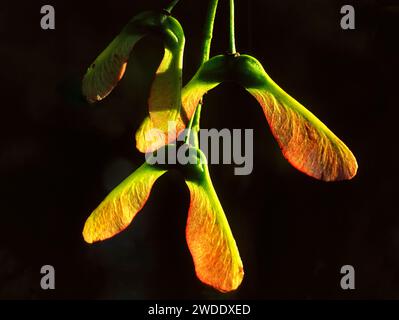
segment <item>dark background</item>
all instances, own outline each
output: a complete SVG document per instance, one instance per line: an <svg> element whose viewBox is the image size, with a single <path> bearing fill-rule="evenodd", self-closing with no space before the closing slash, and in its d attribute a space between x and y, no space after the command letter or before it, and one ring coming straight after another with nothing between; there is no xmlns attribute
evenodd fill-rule
<svg viewBox="0 0 399 320"><path fill-rule="evenodd" d="M161 44L155 39L146 39L140 42L132 55L125 78L108 98L94 106L87 104L80 95L80 81L88 66L130 19L134 15L148 8L160 8L169 1L144 0L50 1L5 2L0 5L0 81L1 85L0 150L0 299L21 299L85 298L94 299L234 298L241 299L314 299L399 298L399 216L396 204L397 188L398 49L399 7L391 7L398 1L280 0L236 0L237 47L240 52L252 54L260 60L271 77L283 88L306 106L333 130L353 151L359 162L359 173L351 182L325 183L308 177L292 168L282 156L256 101L242 89L232 84L223 84L206 96L201 125L205 128L254 128L254 170L251 176L235 176L232 165L212 165L210 169L215 187L227 215L244 263L246 274L239 291L222 295L203 285L196 277L184 235L189 195L180 173L170 172L158 181L146 206L126 231L103 243L92 245L84 243L81 233L86 218L112 188L143 162L143 156L135 148L134 133L146 114L146 101L152 75L161 57ZM208 1L181 0L174 13L183 26L187 38L184 75L185 82L193 75L198 64L201 34ZM220 0L212 54L223 53L227 48L227 0ZM340 8L345 4L354 4L356 12L356 31L345 31L340 28ZM340 288L340 267L346 264L354 265L356 272L356 290L344 291ZM54 265L56 272L56 289L45 291L40 288L40 267L46 264ZM52 4L56 11L56 30L40 30L40 6Z"/></svg>

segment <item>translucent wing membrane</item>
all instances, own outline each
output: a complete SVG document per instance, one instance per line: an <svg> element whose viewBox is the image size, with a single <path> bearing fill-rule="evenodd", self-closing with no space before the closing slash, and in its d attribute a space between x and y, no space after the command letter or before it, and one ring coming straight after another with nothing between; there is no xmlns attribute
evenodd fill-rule
<svg viewBox="0 0 399 320"><path fill-rule="evenodd" d="M165 42L164 56L156 72L151 88L148 102L149 108L149 117L145 119L143 123L136 133L136 146L140 152L150 152L154 151L160 147L175 140L177 134L183 130L185 126L180 116L182 77L183 57L184 45L185 41L183 31L176 19L169 17L165 23L167 27L167 35ZM155 141L151 137L158 136L160 132L166 136L162 139L157 138ZM150 137L150 141L144 138Z"/></svg>
<svg viewBox="0 0 399 320"><path fill-rule="evenodd" d="M247 80L243 83L246 88L255 98L260 103L273 134L280 146L284 155L291 164L299 170L317 179L328 181L332 181L350 179L356 174L357 168L357 163L355 157L345 144L308 110L298 102L287 94L268 76L259 62L254 58L247 56L242 56L244 67L248 69L252 68L253 72L256 76L251 80Z"/></svg>
<svg viewBox="0 0 399 320"><path fill-rule="evenodd" d="M139 33L135 34L129 34L122 31L96 59L89 68L83 80L82 91L88 101L92 103L103 99L112 91L124 74L129 56L135 44L141 39L143 35Z"/></svg>
<svg viewBox="0 0 399 320"><path fill-rule="evenodd" d="M194 261L195 269L197 275L200 280L206 284L211 286L222 292L235 291L242 281L244 275L243 266L236 243L234 239L226 217L210 180L209 174L205 178L199 181L185 181L190 191L190 206L188 216L186 231L186 237L189 248Z"/></svg>
<svg viewBox="0 0 399 320"><path fill-rule="evenodd" d="M156 72L155 78L152 84L149 100L149 110L151 119L156 127L162 129L167 126L167 122L176 118L180 109L181 99L182 76L184 44L185 42L183 31L179 23L173 18L169 16L168 25L168 38L165 44L164 55L160 65Z"/></svg>
<svg viewBox="0 0 399 320"><path fill-rule="evenodd" d="M92 213L87 220L84 227L83 235L86 242L91 243L107 239L115 235L125 229L145 204L150 194L154 182L167 171L156 168L145 163L113 190Z"/></svg>
<svg viewBox="0 0 399 320"><path fill-rule="evenodd" d="M228 59L224 56L215 56L204 64L200 68L194 76L184 87L182 91L182 118L190 120L193 115L196 108L204 95L209 91L217 86L226 79L228 64Z"/></svg>
<svg viewBox="0 0 399 320"><path fill-rule="evenodd" d="M338 138L321 122L312 114L296 101L290 97L281 95L275 92L275 95L265 90L247 89L258 101L261 105L274 136L277 140L282 150L283 154L292 165L299 170L317 179L328 181L333 181L350 179L356 174L357 168L356 160L352 153L344 143Z"/></svg>
<svg viewBox="0 0 399 320"><path fill-rule="evenodd" d="M149 116L145 118L135 135L136 143L136 148L140 151L146 153L155 151L162 147L175 141L177 136L185 129L185 124L179 113L176 118L172 120L167 121L168 127L162 130L158 127L155 127L153 122Z"/></svg>
<svg viewBox="0 0 399 320"><path fill-rule="evenodd" d="M135 45L143 36L153 33L158 29L162 29L163 22L166 16L162 14L154 12L144 12L134 17L124 28L121 32L96 59L87 70L83 80L82 91L88 101L93 102L101 100L107 96L113 89L124 74L129 56Z"/></svg>
<svg viewBox="0 0 399 320"><path fill-rule="evenodd" d="M215 87L220 83L216 82L207 82L201 81L200 77L195 77L183 88L182 95L182 102L183 110L184 114L183 114L186 119L190 119L193 115L195 110L202 98L207 92Z"/></svg>
<svg viewBox="0 0 399 320"><path fill-rule="evenodd" d="M173 132L170 136L159 129L155 128L154 125L149 116L147 116L144 120L139 128L136 132L135 136L136 142L136 148L143 152L152 152L165 145L169 143L169 139L171 139L176 135Z"/></svg>

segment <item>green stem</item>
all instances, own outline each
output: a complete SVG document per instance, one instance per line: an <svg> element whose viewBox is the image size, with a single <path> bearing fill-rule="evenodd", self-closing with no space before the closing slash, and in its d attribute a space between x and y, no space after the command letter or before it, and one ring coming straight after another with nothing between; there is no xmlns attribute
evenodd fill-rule
<svg viewBox="0 0 399 320"><path fill-rule="evenodd" d="M197 113L198 105L197 108L195 110L193 115L190 120L188 125L187 126L186 135L184 141L186 143L194 145L194 144L191 138L192 133L191 133L193 125L193 121L196 116L196 111Z"/></svg>
<svg viewBox="0 0 399 320"><path fill-rule="evenodd" d="M215 18L218 4L218 0L210 0L205 28L204 33L204 37L202 49L201 65L205 63L205 62L209 60L211 43L212 42L214 23Z"/></svg>
<svg viewBox="0 0 399 320"><path fill-rule="evenodd" d="M198 135L200 128L200 118L202 106L202 103L199 103L196 109L195 113L193 117L192 127L191 129L193 133L192 136L192 141L190 141L191 144L199 148L199 140Z"/></svg>
<svg viewBox="0 0 399 320"><path fill-rule="evenodd" d="M229 42L229 48L230 54L236 54L235 33L235 16L234 18L235 11L234 4L234 0L230 0L230 19Z"/></svg>
<svg viewBox="0 0 399 320"><path fill-rule="evenodd" d="M173 0L170 4L166 6L165 10L170 13L180 0Z"/></svg>
<svg viewBox="0 0 399 320"><path fill-rule="evenodd" d="M211 44L213 35L214 23L215 18L218 4L218 0L210 0L205 26L204 32L204 36L202 48L202 52L200 66L209 60ZM185 143L190 143L195 146L199 148L198 134L200 127L200 118L202 103L202 101L200 101L187 127L187 134L185 138ZM191 142L190 139L191 135L193 136ZM192 135L191 131L194 133Z"/></svg>

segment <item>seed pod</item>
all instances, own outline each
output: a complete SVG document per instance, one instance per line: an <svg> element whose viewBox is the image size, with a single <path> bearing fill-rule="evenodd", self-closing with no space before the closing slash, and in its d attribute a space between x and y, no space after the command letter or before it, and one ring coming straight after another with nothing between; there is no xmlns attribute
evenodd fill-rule
<svg viewBox="0 0 399 320"><path fill-rule="evenodd" d="M149 116L140 127L136 135L136 144L138 149L143 152L154 151L159 145L154 146L151 150L151 143L145 139L147 132L152 129L160 130L168 139L160 144L166 144L176 138L175 133L168 131L168 121L176 121L180 124L179 119L181 100L181 88L183 61L183 56L185 41L184 33L180 23L166 12L143 12L132 19L122 31L97 58L89 68L83 80L82 91L88 101L92 103L104 99L114 88L124 75L129 57L137 42L142 38L149 35L160 37L164 44L164 54L161 62L155 74L151 87L148 101L149 111Z"/></svg>
<svg viewBox="0 0 399 320"><path fill-rule="evenodd" d="M187 85L183 88L182 95L183 114L190 118L204 94L224 81L233 81L241 85L254 96L261 106L274 136L279 144L283 154L294 167L308 175L321 180L332 181L350 179L357 173L357 163L355 157L346 145L307 109L281 89L267 74L258 60L248 55L226 55L224 56L216 56L205 63Z"/></svg>

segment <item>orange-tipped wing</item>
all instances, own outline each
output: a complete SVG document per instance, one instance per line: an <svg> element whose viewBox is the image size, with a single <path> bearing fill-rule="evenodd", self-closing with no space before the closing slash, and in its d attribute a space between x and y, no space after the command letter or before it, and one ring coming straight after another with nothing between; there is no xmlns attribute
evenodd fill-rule
<svg viewBox="0 0 399 320"><path fill-rule="evenodd" d="M113 190L93 212L86 221L83 232L83 236L86 242L91 243L107 239L117 234L126 228L145 204L150 194L151 189L155 181L167 171L156 168L145 163Z"/></svg>
<svg viewBox="0 0 399 320"><path fill-rule="evenodd" d="M186 230L186 237L189 248L194 261L195 269L198 278L204 283L213 287L222 292L228 292L237 289L241 283L244 275L243 266L236 243L234 239L226 217L208 175L208 176L199 182L193 181L185 181L189 189L191 198Z"/></svg>
<svg viewBox="0 0 399 320"><path fill-rule="evenodd" d="M328 181L334 181L350 179L357 173L357 163L355 157L346 145L338 138L322 123L312 114L296 101L289 96L275 95L268 91L254 90L248 90L258 101L261 105L274 136L278 142L285 157L295 168L317 179Z"/></svg>
<svg viewBox="0 0 399 320"><path fill-rule="evenodd" d="M318 119L307 109L281 89L266 73L263 68L257 60L248 56L243 56L243 59L248 59L247 65L254 69L257 75L256 83L245 85L246 89L253 95L260 104L263 110L272 132L279 144L283 154L292 165L299 170L317 179L328 181L334 181L350 179L355 176L358 167L355 157L346 145Z"/></svg>

